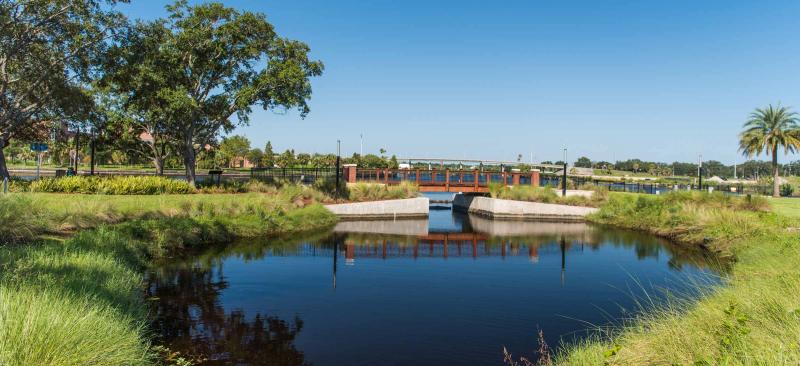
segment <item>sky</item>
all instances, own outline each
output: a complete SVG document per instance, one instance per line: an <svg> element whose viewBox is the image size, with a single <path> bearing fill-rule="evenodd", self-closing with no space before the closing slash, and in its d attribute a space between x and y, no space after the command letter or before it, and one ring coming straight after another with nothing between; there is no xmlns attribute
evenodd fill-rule
<svg viewBox="0 0 800 366"><path fill-rule="evenodd" d="M249 126L238 128L232 133L246 135L257 148L271 141L276 151L292 148L298 152L336 152L336 140L341 139L343 156L359 152L362 133L364 153L377 153L380 148L405 159L426 157L515 161L520 153L525 161L561 160L565 146L572 162L580 156L609 161L633 158L668 162L716 159L728 164L745 160L737 150L737 136L752 110L773 103L800 108L800 32L799 1L413 1L290 0L280 1L222 1L238 9L264 13L280 35L308 43L312 57L325 62L324 74L312 80L311 113L303 120L296 112L254 110ZM132 18L150 19L166 15L163 0L134 0L118 8ZM781 157L782 161L800 159L791 155Z"/></svg>

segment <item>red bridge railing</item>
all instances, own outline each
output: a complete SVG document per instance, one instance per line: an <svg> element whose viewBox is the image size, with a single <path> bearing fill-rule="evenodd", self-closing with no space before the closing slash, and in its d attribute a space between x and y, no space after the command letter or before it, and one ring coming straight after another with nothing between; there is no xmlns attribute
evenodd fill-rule
<svg viewBox="0 0 800 366"><path fill-rule="evenodd" d="M489 183L497 183L509 185L531 185L538 186L540 181L540 171L526 172L481 172L477 170L453 170L445 169L441 170L433 169L429 170L421 169L364 169L346 166L343 173L347 182L365 182L382 183L391 185L403 182L412 182L421 187L433 188L437 190L448 191L452 189L466 188L463 190L483 191L488 190Z"/></svg>

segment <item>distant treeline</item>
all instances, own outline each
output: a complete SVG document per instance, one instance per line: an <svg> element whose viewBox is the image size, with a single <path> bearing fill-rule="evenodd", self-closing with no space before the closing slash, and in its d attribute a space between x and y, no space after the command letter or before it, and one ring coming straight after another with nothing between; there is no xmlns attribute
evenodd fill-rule
<svg viewBox="0 0 800 366"><path fill-rule="evenodd" d="M698 163L676 162L670 163L647 161L636 159L630 159L613 163L605 161L593 161L586 157L582 157L573 163L575 167L593 168L610 172L611 170L647 173L656 176L696 176L698 172ZM735 170L737 177L754 177L772 176L772 166L770 161L749 160L743 163L735 165L727 165L715 160L711 160L702 162L703 176L718 176L724 178L733 178ZM779 165L784 175L796 175L800 173L800 159L789 163Z"/></svg>

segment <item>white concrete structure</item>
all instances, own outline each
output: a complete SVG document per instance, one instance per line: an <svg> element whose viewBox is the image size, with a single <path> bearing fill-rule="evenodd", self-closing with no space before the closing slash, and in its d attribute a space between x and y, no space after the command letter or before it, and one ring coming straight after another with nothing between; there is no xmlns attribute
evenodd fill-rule
<svg viewBox="0 0 800 366"><path fill-rule="evenodd" d="M324 206L342 219L388 219L411 218L424 218L428 216L429 210L429 199L426 197L417 197L417 198L350 203L328 205Z"/></svg>
<svg viewBox="0 0 800 366"><path fill-rule="evenodd" d="M380 220L358 221L341 221L334 227L333 231L337 233L349 233L372 234L392 235L415 236L421 236L428 235L428 219L405 219L403 220Z"/></svg>
<svg viewBox="0 0 800 366"><path fill-rule="evenodd" d="M453 204L453 208L459 210L495 219L516 219L550 221L585 221L585 217L592 213L597 212L597 208L519 201L495 199L486 197L470 196L460 194L455 197Z"/></svg>

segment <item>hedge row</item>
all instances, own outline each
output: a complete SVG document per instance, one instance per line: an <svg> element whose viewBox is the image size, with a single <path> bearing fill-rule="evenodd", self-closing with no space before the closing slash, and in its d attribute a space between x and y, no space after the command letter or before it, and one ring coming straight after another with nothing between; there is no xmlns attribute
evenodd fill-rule
<svg viewBox="0 0 800 366"><path fill-rule="evenodd" d="M110 177L80 176L52 178L44 178L30 183L29 192L70 193L99 194L127 195L181 194L194 193L195 189L185 181L157 176L114 176Z"/></svg>

